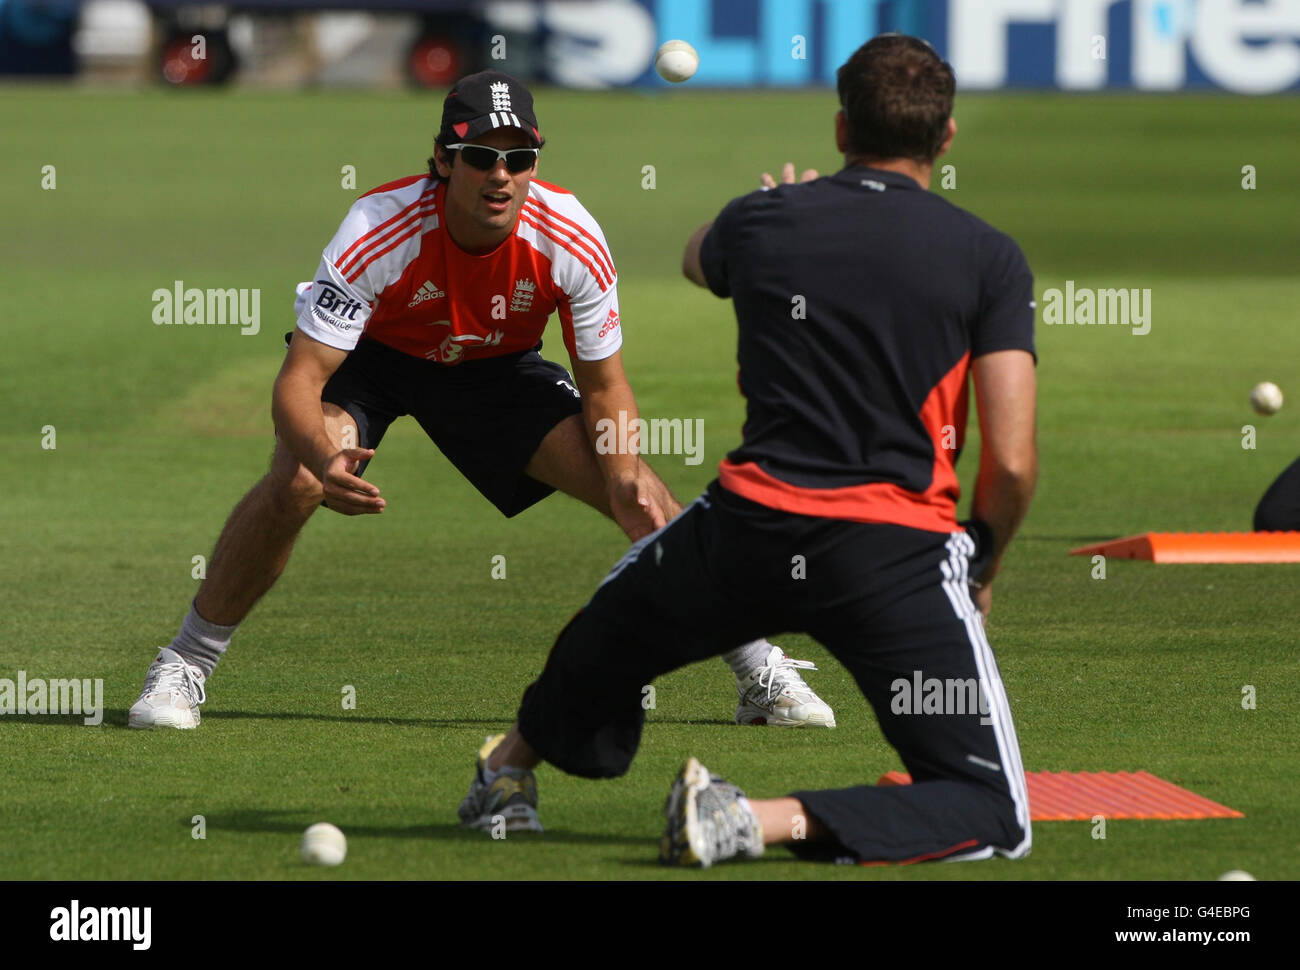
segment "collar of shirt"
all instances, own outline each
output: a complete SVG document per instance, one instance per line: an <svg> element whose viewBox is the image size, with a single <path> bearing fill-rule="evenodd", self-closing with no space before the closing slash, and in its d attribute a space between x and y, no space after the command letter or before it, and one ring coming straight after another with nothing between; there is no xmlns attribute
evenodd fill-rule
<svg viewBox="0 0 1300 970"><path fill-rule="evenodd" d="M874 168L864 165L849 165L832 177L846 182L860 184L870 188L875 188L870 183L874 182L892 188L920 190L920 185L915 179L898 172Z"/></svg>

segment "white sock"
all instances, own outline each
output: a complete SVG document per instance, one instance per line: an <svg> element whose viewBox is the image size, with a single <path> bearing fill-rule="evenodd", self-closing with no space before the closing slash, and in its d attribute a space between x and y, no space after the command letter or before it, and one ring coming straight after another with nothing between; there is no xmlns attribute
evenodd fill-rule
<svg viewBox="0 0 1300 970"><path fill-rule="evenodd" d="M758 639L722 655L733 673L739 678L743 678L756 668L764 665L773 645L765 639Z"/></svg>
<svg viewBox="0 0 1300 970"><path fill-rule="evenodd" d="M749 800L745 795L741 794L737 796L737 801L743 810L747 812L751 819L752 830L751 828L752 839L743 850L748 857L753 858L760 857L764 852L763 829L761 821Z"/></svg>
<svg viewBox="0 0 1300 970"><path fill-rule="evenodd" d="M210 622L200 616L192 603L179 632L170 647L189 663L200 668L206 677L210 677L217 663L226 650L237 625L221 626Z"/></svg>

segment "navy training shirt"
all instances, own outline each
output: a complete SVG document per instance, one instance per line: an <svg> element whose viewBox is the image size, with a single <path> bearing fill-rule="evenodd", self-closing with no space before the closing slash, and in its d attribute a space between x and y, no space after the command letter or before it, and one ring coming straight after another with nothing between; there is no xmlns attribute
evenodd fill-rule
<svg viewBox="0 0 1300 970"><path fill-rule="evenodd" d="M899 173L850 165L835 175L749 194L729 202L705 236L700 253L704 276L715 295L733 298L739 333L739 381L748 405L742 443L719 466L720 485L755 502L790 512L867 522L889 522L942 533L956 529L957 478L954 467L966 434L969 362L979 355L1015 348L1033 354L1033 274L1014 240Z"/></svg>

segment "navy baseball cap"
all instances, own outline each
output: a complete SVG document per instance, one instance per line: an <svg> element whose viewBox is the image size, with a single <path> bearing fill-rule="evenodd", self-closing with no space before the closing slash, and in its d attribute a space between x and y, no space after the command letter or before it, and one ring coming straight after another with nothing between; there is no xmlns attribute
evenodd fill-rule
<svg viewBox="0 0 1300 970"><path fill-rule="evenodd" d="M531 94L524 84L515 78L498 71L484 71L461 78L445 98L438 140L444 144L452 144L476 137L498 128L513 127L522 130L537 148L544 142L539 132Z"/></svg>

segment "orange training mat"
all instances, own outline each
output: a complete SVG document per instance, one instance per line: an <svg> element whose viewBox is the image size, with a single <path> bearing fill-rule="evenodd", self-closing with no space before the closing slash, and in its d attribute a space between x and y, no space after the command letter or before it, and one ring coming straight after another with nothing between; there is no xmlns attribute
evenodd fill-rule
<svg viewBox="0 0 1300 970"><path fill-rule="evenodd" d="M1089 820L1098 815L1111 819L1179 819L1242 818L1242 813L1195 794L1145 771L1129 772L1040 772L1026 772L1031 821ZM878 780L879 785L911 784L910 774L892 770Z"/></svg>
<svg viewBox="0 0 1300 970"><path fill-rule="evenodd" d="M1103 555L1109 557L1146 560L1162 563L1271 563L1300 562L1300 530L1273 532L1163 533L1152 532L1112 540L1071 550L1071 555Z"/></svg>

